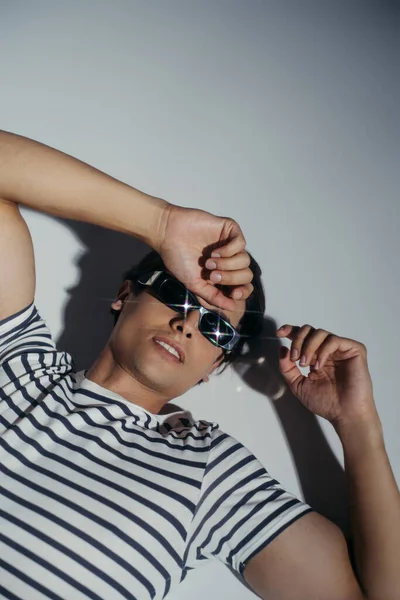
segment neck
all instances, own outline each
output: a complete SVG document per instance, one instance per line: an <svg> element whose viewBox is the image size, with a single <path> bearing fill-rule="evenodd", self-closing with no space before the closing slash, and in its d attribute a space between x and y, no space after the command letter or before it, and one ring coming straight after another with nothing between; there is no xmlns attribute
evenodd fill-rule
<svg viewBox="0 0 400 600"><path fill-rule="evenodd" d="M127 371L119 364L115 360L110 347L106 345L94 363L86 373L86 378L103 387L121 396L134 404L142 407L154 414L158 414L162 411L163 407L170 399L162 396L158 391L149 388L131 373Z"/></svg>

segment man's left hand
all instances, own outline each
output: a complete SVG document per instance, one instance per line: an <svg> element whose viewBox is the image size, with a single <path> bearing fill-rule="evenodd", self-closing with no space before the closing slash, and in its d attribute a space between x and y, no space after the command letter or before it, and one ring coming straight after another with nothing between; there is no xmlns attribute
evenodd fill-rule
<svg viewBox="0 0 400 600"><path fill-rule="evenodd" d="M322 329L316 329L309 325L299 326L286 325L277 330L278 337L288 337L292 342L291 350L281 347L280 370L291 391L309 411L326 419L334 425L353 423L372 418L376 418L377 412L373 397L373 388L367 362L367 350L365 345L355 340L338 336ZM306 356L305 363L300 362L301 367L311 366L310 374L304 377L294 361ZM298 357L293 357L294 350L298 350ZM317 360L319 364L316 370Z"/></svg>

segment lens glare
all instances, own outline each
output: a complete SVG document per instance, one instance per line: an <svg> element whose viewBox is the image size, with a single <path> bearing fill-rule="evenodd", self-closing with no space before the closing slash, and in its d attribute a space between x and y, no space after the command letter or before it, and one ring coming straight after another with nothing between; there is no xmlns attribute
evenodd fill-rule
<svg viewBox="0 0 400 600"><path fill-rule="evenodd" d="M187 303L187 299L184 287L178 283L171 280L167 280L162 284L161 289L163 298L165 302L174 307L181 312L185 312Z"/></svg>
<svg viewBox="0 0 400 600"><path fill-rule="evenodd" d="M219 315L210 313L207 313L203 315L201 326L202 325L201 329L204 333L208 333L212 335L218 343L223 345L227 343L232 339L233 333L228 324L223 321Z"/></svg>
<svg viewBox="0 0 400 600"><path fill-rule="evenodd" d="M196 299L180 282L169 279L162 283L160 290L163 301L175 310L181 313L186 313L191 309L198 309L202 306L198 304ZM232 340L234 334L229 324L225 323L218 314L209 312L202 315L199 325L199 329L203 335L213 343L217 345L224 345Z"/></svg>

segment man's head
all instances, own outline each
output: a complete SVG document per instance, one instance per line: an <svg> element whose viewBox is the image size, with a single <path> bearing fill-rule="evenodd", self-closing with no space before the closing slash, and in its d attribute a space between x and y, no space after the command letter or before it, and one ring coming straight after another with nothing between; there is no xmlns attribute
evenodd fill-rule
<svg viewBox="0 0 400 600"><path fill-rule="evenodd" d="M123 282L111 307L111 311L115 317L115 326L108 343L114 360L144 386L169 399L178 397L195 385L205 381L218 366L231 364L241 353L244 343L251 337L255 337L260 334L265 308L265 297L261 279L261 269L251 255L250 268L254 275L252 282L254 289L248 300L235 301L236 307L235 311L221 310L198 298L199 303L204 307L224 315L239 332L241 337L238 344L229 355L203 336L198 328L199 310L190 311L185 315L176 311L162 302L152 288L138 284L137 279L147 271L167 271L158 252L152 251L137 264L124 274ZM153 340L154 336L169 338L181 345L185 353L185 363L168 361ZM229 291L223 286L217 286L224 291Z"/></svg>

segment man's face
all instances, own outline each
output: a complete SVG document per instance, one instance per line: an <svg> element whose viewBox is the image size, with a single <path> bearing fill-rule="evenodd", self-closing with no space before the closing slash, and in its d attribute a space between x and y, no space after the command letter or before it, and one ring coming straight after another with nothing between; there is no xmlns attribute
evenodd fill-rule
<svg viewBox="0 0 400 600"><path fill-rule="evenodd" d="M224 357L222 349L216 346L202 335L198 328L199 310L189 311L186 316L177 312L160 301L151 288L147 286L136 298L130 291L130 282L126 281L120 290L116 301L111 304L112 308L122 311L109 340L109 345L115 362L143 386L159 395L167 401L183 394L203 378L206 382L210 374L220 363ZM162 348L152 339L156 336L160 336L177 342L183 349L185 356L184 362L175 362L165 355ZM246 300L235 301L236 311L222 310L198 298L200 304L206 308L224 314L233 326L237 326L245 312Z"/></svg>

